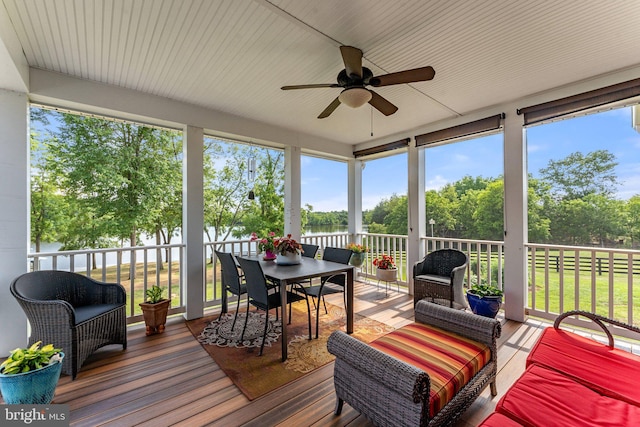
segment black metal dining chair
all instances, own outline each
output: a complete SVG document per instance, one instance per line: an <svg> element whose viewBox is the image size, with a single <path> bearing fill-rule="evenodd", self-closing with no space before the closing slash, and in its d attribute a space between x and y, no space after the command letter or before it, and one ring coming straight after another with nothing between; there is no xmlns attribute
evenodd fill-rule
<svg viewBox="0 0 640 427"><path fill-rule="evenodd" d="M222 278L223 292L228 292L237 297L237 306L231 330L233 331L235 326L239 310L241 297L248 292L246 285L242 283L243 280L239 273L235 257L230 253L218 251L216 249L215 253L221 264ZM247 299L247 314L249 309L249 303ZM219 316L222 317L222 311Z"/></svg>
<svg viewBox="0 0 640 427"><path fill-rule="evenodd" d="M240 257L239 256L238 261L245 275L247 291L249 303L258 309L266 312L264 332L259 355L262 355L268 326L269 311L273 308L278 309L284 309L281 304L281 295L279 291L271 293L268 292L268 285L259 261ZM310 307L307 295L288 291L286 301L290 304L294 302L305 300L307 304L308 321L309 329L309 339L312 339ZM241 340L243 340L248 318L247 315L243 329Z"/></svg>
<svg viewBox="0 0 640 427"><path fill-rule="evenodd" d="M326 314L328 312L324 298L325 295L337 293L345 293L346 279L346 272L328 276L322 276L319 285L314 285L302 288L306 295L314 298L314 305L316 312L316 339L319 335L319 321L320 299L322 299ZM348 265L352 254L352 250L342 248L326 247L323 251L323 260L335 262ZM344 302L346 309L346 297L345 295ZM319 301L315 301L316 297Z"/></svg>
<svg viewBox="0 0 640 427"><path fill-rule="evenodd" d="M302 257L315 258L319 248L319 246L314 244L306 244L302 243L301 246L303 251L302 253Z"/></svg>

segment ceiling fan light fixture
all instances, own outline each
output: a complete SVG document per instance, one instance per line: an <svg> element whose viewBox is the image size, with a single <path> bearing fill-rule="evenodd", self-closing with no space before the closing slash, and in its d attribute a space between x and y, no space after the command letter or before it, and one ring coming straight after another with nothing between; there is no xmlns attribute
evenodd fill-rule
<svg viewBox="0 0 640 427"><path fill-rule="evenodd" d="M370 91L364 88L358 87L348 88L341 92L338 98L340 102L352 108L357 108L362 106L370 101L372 97L372 95Z"/></svg>

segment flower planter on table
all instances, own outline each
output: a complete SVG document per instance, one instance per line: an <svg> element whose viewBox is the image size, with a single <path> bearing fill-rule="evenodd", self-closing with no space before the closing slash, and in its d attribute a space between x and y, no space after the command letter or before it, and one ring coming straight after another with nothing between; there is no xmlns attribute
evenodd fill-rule
<svg viewBox="0 0 640 427"><path fill-rule="evenodd" d="M293 265L300 264L302 260L302 256L300 252L294 253L290 252L286 252L285 254L278 253L275 262L279 265Z"/></svg>

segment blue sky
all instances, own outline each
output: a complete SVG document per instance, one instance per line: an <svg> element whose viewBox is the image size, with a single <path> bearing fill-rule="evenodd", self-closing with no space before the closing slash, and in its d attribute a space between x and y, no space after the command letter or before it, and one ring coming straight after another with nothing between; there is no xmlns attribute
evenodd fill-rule
<svg viewBox="0 0 640 427"><path fill-rule="evenodd" d="M619 183L617 198L627 199L635 194L640 194L640 134L632 128L631 108L627 107L527 128L528 170L534 176L538 176L541 168L546 167L551 159L559 160L574 152L585 153L604 148L614 154L618 163L616 170ZM425 187L436 190L467 175L494 178L503 173L503 136L499 134L427 149ZM346 163L305 156L302 163L302 203L313 205L314 211L347 210L347 167ZM363 209L371 209L381 200L396 194L407 194L407 158L406 153L385 158L367 162L363 174Z"/></svg>

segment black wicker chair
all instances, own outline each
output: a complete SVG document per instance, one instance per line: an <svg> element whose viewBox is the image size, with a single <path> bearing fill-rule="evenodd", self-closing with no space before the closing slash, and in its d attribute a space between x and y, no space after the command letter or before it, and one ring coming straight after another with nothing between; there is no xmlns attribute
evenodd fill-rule
<svg viewBox="0 0 640 427"><path fill-rule="evenodd" d="M468 305L464 295L463 288L464 277L467 264L467 256L463 252L452 249L440 249L427 254L424 260L413 265L414 293L414 305L420 300L426 298L432 302L439 303L446 303L451 307L462 308L466 308Z"/></svg>
<svg viewBox="0 0 640 427"><path fill-rule="evenodd" d="M31 326L30 345L38 341L60 348L65 352L62 371L75 379L82 364L96 349L111 344L122 344L124 350L127 346L126 313L126 296L124 288L120 284L99 282L79 274L61 271L47 271L29 272L20 276L13 281L10 287L11 292L23 309Z"/></svg>
<svg viewBox="0 0 640 427"><path fill-rule="evenodd" d="M241 296L247 293L247 289L241 277L233 254L216 250L215 253L221 264L222 281L223 287L223 292L235 295L237 299L237 305L231 330L234 331L235 326L240 306ZM247 298L247 313L249 309L249 302ZM219 318L222 317L222 311Z"/></svg>

